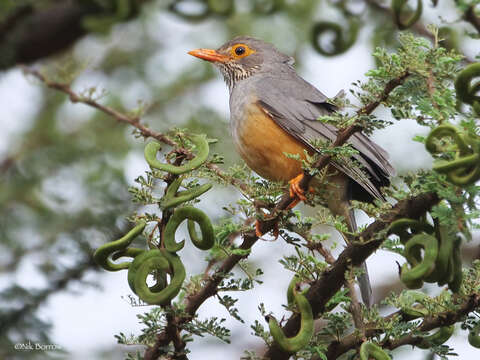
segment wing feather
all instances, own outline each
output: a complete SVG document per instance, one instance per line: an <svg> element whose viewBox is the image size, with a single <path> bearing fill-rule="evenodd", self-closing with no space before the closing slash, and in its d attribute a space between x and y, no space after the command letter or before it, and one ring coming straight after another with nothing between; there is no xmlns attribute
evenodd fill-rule
<svg viewBox="0 0 480 360"><path fill-rule="evenodd" d="M258 105L282 128L311 149L315 151L311 144L314 139L335 140L337 136L337 129L332 125L323 123L317 120L320 116L328 114L335 110L334 106L328 103L328 98L317 89L293 72L284 77L268 77L257 84ZM396 173L388 160L388 153L361 133L357 133L350 138L349 143L360 153L353 158L360 163L364 169L335 162L333 164L337 169L343 172L362 187L371 195L376 198L383 198L379 187L389 184L389 177ZM292 76L297 77L292 82Z"/></svg>

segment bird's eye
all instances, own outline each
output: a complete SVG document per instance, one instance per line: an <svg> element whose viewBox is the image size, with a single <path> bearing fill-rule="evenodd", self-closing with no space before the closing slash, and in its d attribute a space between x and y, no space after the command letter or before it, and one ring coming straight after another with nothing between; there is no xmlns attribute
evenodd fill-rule
<svg viewBox="0 0 480 360"><path fill-rule="evenodd" d="M231 56L235 59L240 59L250 55L255 52L253 49L249 48L246 44L240 43L239 43L230 48L230 52Z"/></svg>
<svg viewBox="0 0 480 360"><path fill-rule="evenodd" d="M239 56L243 55L246 51L246 49L242 46L238 46L235 50L235 54Z"/></svg>

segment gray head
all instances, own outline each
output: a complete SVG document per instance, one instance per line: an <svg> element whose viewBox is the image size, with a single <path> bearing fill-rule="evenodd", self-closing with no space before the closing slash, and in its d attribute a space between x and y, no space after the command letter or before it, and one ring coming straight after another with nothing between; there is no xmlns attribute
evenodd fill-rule
<svg viewBox="0 0 480 360"><path fill-rule="evenodd" d="M284 66L291 66L294 62L293 58L278 51L273 45L251 37L241 36L233 39L229 41L216 50L208 49L198 49L188 52L192 55L211 62L220 69L229 88L232 89L236 82L247 78L259 72L272 72L280 70Z"/></svg>

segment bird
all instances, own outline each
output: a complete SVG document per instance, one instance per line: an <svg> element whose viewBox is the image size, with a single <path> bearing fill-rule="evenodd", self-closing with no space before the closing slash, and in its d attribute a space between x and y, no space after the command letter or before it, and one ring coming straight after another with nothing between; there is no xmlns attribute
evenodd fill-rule
<svg viewBox="0 0 480 360"><path fill-rule="evenodd" d="M339 129L328 123L318 121L319 117L330 114L338 110L327 97L314 86L298 75L294 67L294 58L279 51L274 45L249 36L239 36L225 43L217 49L198 48L187 53L191 55L210 62L219 69L229 89L230 123L231 134L236 150L250 168L260 176L268 180L282 182L290 185L290 193L296 200L294 204L306 199L304 192L298 185L303 177L302 162L286 154L298 155L299 159L305 159L308 154L312 155L321 151L311 144L316 140L335 141ZM318 185L315 177L311 183L313 190L321 195L324 202L333 215L344 217L350 233L354 233L358 229L350 201L355 200L371 202L375 199L386 200L380 189L388 185L395 171L388 159L388 153L362 133L358 132L349 138L348 143L358 152L347 162L333 159L328 166L326 184ZM363 301L369 308L372 303L372 292L366 265L362 265L364 272L358 279ZM354 239L346 235L346 242Z"/></svg>

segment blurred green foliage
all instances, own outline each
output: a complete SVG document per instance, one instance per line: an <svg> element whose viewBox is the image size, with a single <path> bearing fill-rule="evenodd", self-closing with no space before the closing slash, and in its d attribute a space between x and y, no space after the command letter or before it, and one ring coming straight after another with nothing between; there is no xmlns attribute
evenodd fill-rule
<svg viewBox="0 0 480 360"><path fill-rule="evenodd" d="M220 139L228 139L228 128L224 116L217 108L199 101L211 80L217 75L209 65L198 62L183 66L180 73L173 73L167 62L175 62L177 54L167 39L172 36L184 53L182 41L191 44L193 39L199 46L217 39L219 44L235 35L248 34L274 42L285 51L295 55L301 67L303 50L322 46L334 55L347 53L359 35L369 38L374 45L396 50L401 44L389 4L370 0L317 1L313 0L186 0L182 1L76 0L64 2L53 0L0 1L0 69L11 72L19 62L41 61L57 73L77 85L75 77L87 68L87 86L96 86L95 76L109 79L110 86L103 95L101 85L91 90L102 94L101 102L131 112L131 84L137 83L149 97L148 105L136 104L146 110L145 120L151 127L163 132L177 126ZM106 241L120 237L128 228L126 217L138 209L139 204L133 205L125 170L127 160L142 153L144 142L132 135L132 129L98 112L79 116L67 97L42 87L40 103L34 105L24 98L25 106L35 106L31 122L24 131L8 139L7 151L0 155L0 275L3 280L0 296L0 359L24 359L50 355L37 352L17 352L13 345L27 339L44 343L56 343L49 336L52 325L37 316L38 309L54 294L67 290L70 283L81 281L85 273L98 271L92 260L93 249ZM413 80L392 96L394 118L413 118L426 125L458 116L450 82L457 56L437 54L415 52L423 45L409 41L404 54L396 59L380 48L374 51L375 59L384 67L370 71L370 76L382 80L405 68L409 60L420 76L426 78L433 65L442 81L437 83L433 93L426 91L423 83ZM450 10L457 11L458 20L444 23L439 38L429 32L421 19L409 29L449 49L460 49L463 42L478 37L480 18L474 1L456 1ZM241 165L228 169L229 174L248 183L250 196L267 202L276 201L281 193L280 185L257 181ZM474 202L476 190L470 187L462 196L456 195L442 177L424 174L416 179L403 179L412 193L423 191L434 183L441 183L452 203ZM79 26L68 40L56 43L61 34L48 31L56 18L50 11L61 6L74 8L70 22ZM193 334L203 331L224 339L230 334L217 319L199 321L186 330ZM473 206L466 212L460 205L446 210L439 206L434 213L439 218L472 221ZM157 309L140 319L147 324L143 343L152 344L154 338L152 326L166 314ZM39 287L15 277L16 273L31 263L45 283ZM305 255L283 260L288 266L306 274L310 264L320 274L326 264L301 261ZM328 314L324 317L330 321L327 333L342 333L350 322L349 316ZM215 147L215 152L221 154L227 167L239 161L227 140L222 140ZM217 241L226 248L229 235L243 228L230 220L217 229ZM344 31L333 30L333 39L316 36L320 24L333 19ZM381 89L380 84L364 83L361 88L370 98L356 94L362 101L369 102ZM225 278L222 286L245 290L252 288L257 271L246 285L232 276L231 283ZM250 204L240 202L227 210L234 214L253 215ZM467 278L465 288L476 292L478 265ZM233 316L239 318L234 299L223 297L221 302ZM472 113L464 113L463 127L474 131L477 120ZM225 255L223 246L216 246L211 257L218 259ZM175 34L177 27L187 27L189 36ZM301 218L295 224L310 227L309 219ZM259 336L268 337L259 325L253 328ZM398 323L386 329L392 332L400 332ZM350 41L340 40L343 33L350 33ZM308 349L310 356L323 347ZM50 41L57 46L44 52ZM318 216L314 221L325 222L325 216ZM469 55L462 60L471 63L473 56ZM94 54L101 47L104 55ZM4 114L13 120L16 114ZM404 189L395 189L399 197ZM25 47L32 51L25 56Z"/></svg>

